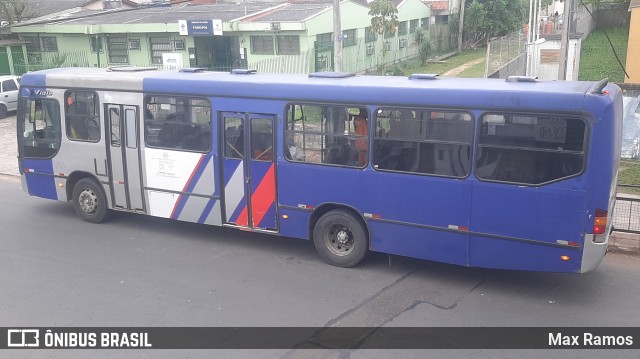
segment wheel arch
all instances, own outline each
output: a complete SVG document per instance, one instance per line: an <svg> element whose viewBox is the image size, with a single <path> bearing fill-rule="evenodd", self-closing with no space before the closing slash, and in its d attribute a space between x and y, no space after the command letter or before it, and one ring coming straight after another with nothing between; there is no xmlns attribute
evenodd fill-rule
<svg viewBox="0 0 640 359"><path fill-rule="evenodd" d="M371 250L371 233L368 224L361 213L353 207L349 205L338 203L324 203L314 209L311 215L309 220L308 233L308 239L313 241L313 232L316 224L319 219L325 214L334 210L340 209L349 212L363 227L367 235L368 247Z"/></svg>
<svg viewBox="0 0 640 359"><path fill-rule="evenodd" d="M66 191L67 201L71 201L73 196L73 191L76 183L82 179L88 178L96 182L102 191L105 198L107 202L107 207L111 208L110 198L107 194L101 181L93 174L88 172L82 171L74 171L67 177L66 186Z"/></svg>

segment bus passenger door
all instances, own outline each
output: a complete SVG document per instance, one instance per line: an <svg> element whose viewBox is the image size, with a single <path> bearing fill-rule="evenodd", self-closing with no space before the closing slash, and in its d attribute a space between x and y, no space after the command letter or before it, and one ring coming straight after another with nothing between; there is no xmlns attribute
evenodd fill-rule
<svg viewBox="0 0 640 359"><path fill-rule="evenodd" d="M223 182L225 207L225 222L231 224L254 229L277 230L276 216L274 138L273 134L274 120L274 115L266 115L235 113L222 113L222 123L223 128L221 132Z"/></svg>
<svg viewBox="0 0 640 359"><path fill-rule="evenodd" d="M105 113L107 118L107 140L111 197L114 208L144 212L145 208L142 195L138 128L139 116L138 106L134 106L114 104L107 104Z"/></svg>

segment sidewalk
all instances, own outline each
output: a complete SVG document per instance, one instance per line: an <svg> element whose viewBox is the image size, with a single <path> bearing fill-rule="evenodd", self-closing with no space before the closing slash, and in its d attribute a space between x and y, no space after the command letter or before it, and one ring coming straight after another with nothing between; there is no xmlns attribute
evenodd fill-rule
<svg viewBox="0 0 640 359"><path fill-rule="evenodd" d="M17 151L16 128L16 118L15 113L0 120L0 175L5 175L18 176L19 174L18 168Z"/></svg>

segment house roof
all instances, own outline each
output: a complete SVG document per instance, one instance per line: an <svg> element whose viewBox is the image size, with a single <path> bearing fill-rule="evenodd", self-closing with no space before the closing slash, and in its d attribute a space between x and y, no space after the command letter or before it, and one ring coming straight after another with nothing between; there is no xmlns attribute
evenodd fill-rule
<svg viewBox="0 0 640 359"><path fill-rule="evenodd" d="M275 21L279 22L294 21L301 21L328 9L332 7L332 4L328 3L288 3L273 9L273 10L262 13L243 20L244 21L254 21L271 22Z"/></svg>
<svg viewBox="0 0 640 359"><path fill-rule="evenodd" d="M95 25L102 24L138 24L161 23L176 23L180 20L220 19L224 21L231 21L272 7L274 3L249 3L240 5L233 3L218 3L205 5L192 5L181 7L174 7L169 10L166 6L150 6L133 9L89 10L78 8L73 11L61 14L53 14L47 17L43 17L22 23L16 27L38 23L57 24Z"/></svg>
<svg viewBox="0 0 640 359"><path fill-rule="evenodd" d="M447 10L449 9L449 2L447 1L430 1L424 3L430 6L432 10L438 11Z"/></svg>
<svg viewBox="0 0 640 359"><path fill-rule="evenodd" d="M97 2L102 2L102 0L25 0L28 6L38 17L41 16L68 10L79 7L84 7ZM130 0L121 0L123 4L136 7L140 4Z"/></svg>
<svg viewBox="0 0 640 359"><path fill-rule="evenodd" d="M640 0L631 0L630 4L629 5L629 11L631 11L631 9L636 7L640 7Z"/></svg>

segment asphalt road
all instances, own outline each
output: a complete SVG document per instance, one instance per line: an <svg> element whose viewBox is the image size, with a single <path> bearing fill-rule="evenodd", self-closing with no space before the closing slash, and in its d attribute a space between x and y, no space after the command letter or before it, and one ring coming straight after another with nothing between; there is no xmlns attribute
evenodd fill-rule
<svg viewBox="0 0 640 359"><path fill-rule="evenodd" d="M502 271L460 267L374 253L357 268L343 269L324 264L316 254L312 244L304 241L128 214L117 214L107 223L96 225L86 223L77 218L70 204L30 197L21 190L19 178L0 175L0 327L59 326L470 326L640 326L638 303L640 296L640 257L610 252L596 271L583 275ZM380 358L441 357L464 358L560 357L564 358L615 357L640 358L640 351L552 351L443 350L433 351L367 350L345 351L322 350L218 351L83 351L12 351L0 352L0 358L189 358L194 357L271 358Z"/></svg>

